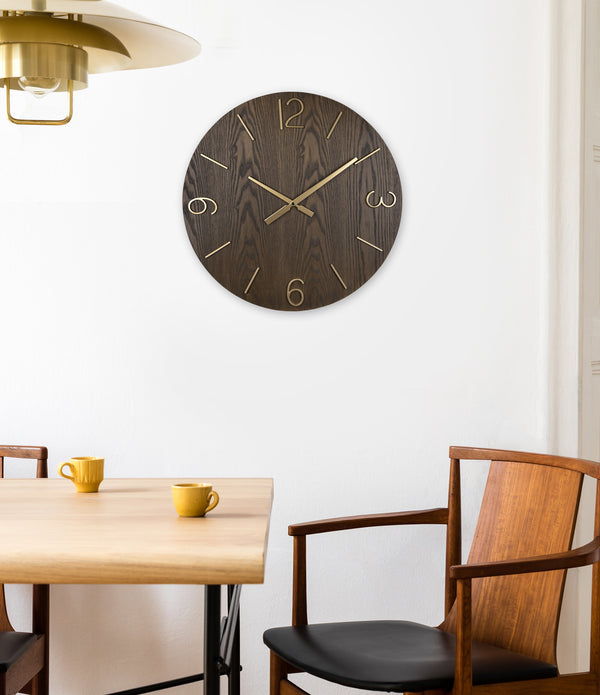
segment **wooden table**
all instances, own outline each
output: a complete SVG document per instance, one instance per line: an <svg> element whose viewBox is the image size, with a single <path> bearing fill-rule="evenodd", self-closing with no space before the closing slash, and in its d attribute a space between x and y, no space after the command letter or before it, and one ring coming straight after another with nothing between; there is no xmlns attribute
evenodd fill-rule
<svg viewBox="0 0 600 695"><path fill-rule="evenodd" d="M205 584L205 639L204 674L169 682L169 687L204 678L204 695L216 695L219 691L219 676L228 673L230 693L239 693L239 625L237 619L240 585L263 583L273 484L271 479L210 479L220 496L220 504L204 518L179 518L174 509L169 486L176 482L195 482L192 478L162 479L106 479L101 485L99 493L76 493L71 483L62 479L0 480L0 583L79 584ZM229 615L221 637L221 585L229 585ZM166 683L124 691L116 695L135 695L165 688Z"/></svg>

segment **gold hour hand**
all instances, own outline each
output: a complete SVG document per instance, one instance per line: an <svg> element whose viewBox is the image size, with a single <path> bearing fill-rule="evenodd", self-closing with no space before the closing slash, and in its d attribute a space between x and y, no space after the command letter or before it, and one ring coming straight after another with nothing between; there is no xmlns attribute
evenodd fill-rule
<svg viewBox="0 0 600 695"><path fill-rule="evenodd" d="M279 192L258 180L251 176L248 176L248 179L269 192L273 195L287 203L292 204L292 199ZM314 216L314 212L304 206L300 205L296 207L299 211L310 217Z"/></svg>
<svg viewBox="0 0 600 695"><path fill-rule="evenodd" d="M271 215L265 219L265 223L270 224L278 219L289 211L293 207L301 207L299 204L304 200L358 161L356 156L349 161L327 176L312 186L294 199L289 201L287 205L281 207Z"/></svg>

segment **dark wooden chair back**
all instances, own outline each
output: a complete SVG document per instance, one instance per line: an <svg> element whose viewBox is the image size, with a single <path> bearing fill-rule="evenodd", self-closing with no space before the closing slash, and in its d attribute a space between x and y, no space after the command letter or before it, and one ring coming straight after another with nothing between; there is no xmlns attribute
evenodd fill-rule
<svg viewBox="0 0 600 695"><path fill-rule="evenodd" d="M583 475L575 469L518 461L492 461L469 557L468 564L482 563L560 553L570 549L574 533ZM567 570L473 579L472 616L472 638L556 664L556 641L560 609ZM442 627L451 632L456 632L456 605L451 610Z"/></svg>
<svg viewBox="0 0 600 695"><path fill-rule="evenodd" d="M288 679L288 675L302 671L339 684L372 690L427 695L598 695L600 691L600 462L542 454L464 447L450 447L450 482L447 508L375 514L319 520L290 525L287 532L294 538L292 626L268 629L263 639L271 651L271 695L307 695ZM447 525L445 617L438 629L400 620L325 623L312 625L308 622L306 544L309 535L370 527L408 524L440 524ZM567 570L592 565L592 572L590 670L562 675L556 667L556 643L559 615ZM472 461L489 462L490 470L467 564L461 562L461 464ZM596 503L592 541L571 550L584 475L596 480ZM456 634L441 636L443 631Z"/></svg>
<svg viewBox="0 0 600 695"><path fill-rule="evenodd" d="M33 585L32 623L32 633L43 636L43 657L40 662L44 664L41 670L35 665L40 659L32 649L31 661L33 672L38 668L39 674L19 692L30 693L37 695L47 695L49 682L48 673L48 652L49 606L49 585ZM4 478L5 471L4 458L31 460L36 460L36 478L48 478L47 466L48 452L46 447L12 446L0 446L0 478ZM0 632L15 632L7 613L4 585L0 584ZM0 689L2 693L9 692L8 685L4 682L6 674L2 674L3 678L0 681Z"/></svg>
<svg viewBox="0 0 600 695"><path fill-rule="evenodd" d="M0 446L0 477L4 477L4 458L11 458L37 460L36 475L37 478L48 478L47 462L48 454L46 447L10 446Z"/></svg>

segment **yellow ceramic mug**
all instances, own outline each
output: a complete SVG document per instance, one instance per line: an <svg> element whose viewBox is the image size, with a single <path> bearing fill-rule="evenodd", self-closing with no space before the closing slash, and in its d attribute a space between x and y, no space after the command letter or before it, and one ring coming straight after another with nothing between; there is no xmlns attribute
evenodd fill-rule
<svg viewBox="0 0 600 695"><path fill-rule="evenodd" d="M58 468L58 473L63 477L72 481L75 485L77 492L97 492L100 484L104 476L104 459L95 457L72 457L69 462L64 462ZM63 472L64 467L70 468L71 476Z"/></svg>
<svg viewBox="0 0 600 695"><path fill-rule="evenodd" d="M182 517L200 517L216 507L219 501L219 496L210 483L181 483L172 485L172 492L173 500L177 513Z"/></svg>

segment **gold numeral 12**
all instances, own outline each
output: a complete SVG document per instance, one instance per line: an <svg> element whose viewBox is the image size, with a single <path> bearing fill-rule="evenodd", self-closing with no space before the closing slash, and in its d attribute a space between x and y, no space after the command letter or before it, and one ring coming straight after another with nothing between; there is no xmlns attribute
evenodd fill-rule
<svg viewBox="0 0 600 695"><path fill-rule="evenodd" d="M304 112L304 105L301 99L294 97L285 102L287 107L293 102L298 102L299 106L299 110L287 118L284 124L283 119L283 108L281 99L278 99L278 107L280 130L287 128L304 128L304 124L291 124L291 121L299 117Z"/></svg>

